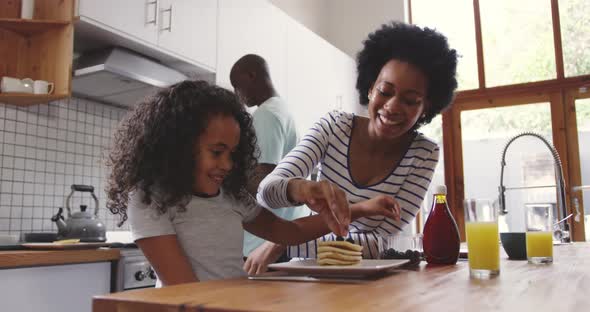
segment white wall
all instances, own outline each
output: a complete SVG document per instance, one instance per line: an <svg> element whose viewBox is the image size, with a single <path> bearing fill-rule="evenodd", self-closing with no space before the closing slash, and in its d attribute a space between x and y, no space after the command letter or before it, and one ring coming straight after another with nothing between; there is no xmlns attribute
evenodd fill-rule
<svg viewBox="0 0 590 312"><path fill-rule="evenodd" d="M329 2L324 0L270 0L271 3L276 6L310 30L322 37L326 38L328 30L328 20L327 16L329 8Z"/></svg>
<svg viewBox="0 0 590 312"><path fill-rule="evenodd" d="M405 6L406 0L269 0L276 6L342 51L354 58L361 47L363 41L369 33L375 30L379 25L392 20L405 21Z"/></svg>

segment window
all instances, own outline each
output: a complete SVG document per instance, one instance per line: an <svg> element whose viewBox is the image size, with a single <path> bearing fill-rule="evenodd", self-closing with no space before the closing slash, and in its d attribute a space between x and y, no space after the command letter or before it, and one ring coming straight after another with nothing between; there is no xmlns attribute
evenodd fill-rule
<svg viewBox="0 0 590 312"><path fill-rule="evenodd" d="M511 0L480 0L480 10L486 82L486 87L490 87L552 79L556 79L556 71L551 8L550 1L530 0L515 1Z"/></svg>
<svg viewBox="0 0 590 312"><path fill-rule="evenodd" d="M559 8L563 51L565 76L567 77L590 74L590 1L586 0L559 0Z"/></svg>
<svg viewBox="0 0 590 312"><path fill-rule="evenodd" d="M478 77L475 32L474 27L473 0L451 0L443 1L421 0L412 0L412 22L422 27L427 27L434 28L444 34L448 38L450 46L456 49L460 57L458 64L458 89L462 90L475 89L479 87ZM441 14L441 12L454 12L451 19L449 14Z"/></svg>
<svg viewBox="0 0 590 312"><path fill-rule="evenodd" d="M440 114L433 119L431 123L420 128L419 131L423 133L427 137L437 142L440 148L439 160L434 172L432 180L428 190L423 201L421 209L422 217L419 225L421 230L422 230L432 206L433 195L433 191L436 186L445 184L444 167L444 155L442 137L442 118Z"/></svg>

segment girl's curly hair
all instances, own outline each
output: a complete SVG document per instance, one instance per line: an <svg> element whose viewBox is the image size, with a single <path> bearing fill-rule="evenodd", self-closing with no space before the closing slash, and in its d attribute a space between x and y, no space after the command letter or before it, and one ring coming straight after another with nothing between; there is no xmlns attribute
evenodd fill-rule
<svg viewBox="0 0 590 312"><path fill-rule="evenodd" d="M428 123L441 111L451 104L457 84L456 76L457 58L456 50L450 49L446 37L435 30L398 22L394 22L387 24L383 24L381 28L370 34L363 43L364 47L357 55L357 69L358 75L356 85L359 95L360 105L368 105L367 95L377 78L383 66L391 60L395 59L412 64L420 69L428 79L428 86L426 98L429 104L425 113L425 117L420 119L415 128Z"/></svg>
<svg viewBox="0 0 590 312"><path fill-rule="evenodd" d="M161 91L139 104L122 121L115 133L113 146L106 163L110 170L106 190L108 197L107 206L113 214L120 214L120 227L127 219L127 207L130 192L139 189L145 194L143 201L149 205L157 194L156 207L161 214L171 207L178 205L180 209L185 209L184 201L192 192L195 168L194 143L207 128L210 117L219 115L234 116L240 127L240 139L236 150L233 154L233 168L223 182L222 189L237 198L243 198L248 177L256 165L256 140L251 117L234 93L203 81L183 81Z"/></svg>

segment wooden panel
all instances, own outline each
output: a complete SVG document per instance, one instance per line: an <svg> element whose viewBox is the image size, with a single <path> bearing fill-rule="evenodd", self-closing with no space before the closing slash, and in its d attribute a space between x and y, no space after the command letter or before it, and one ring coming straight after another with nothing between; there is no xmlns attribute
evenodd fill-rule
<svg viewBox="0 0 590 312"><path fill-rule="evenodd" d="M578 97L577 90L575 91L566 92L565 103L565 118L567 141L567 151L569 168L568 172L569 176L569 180L565 181L569 192L570 203L572 203L575 197L579 203L580 218L579 222L570 222L572 232L572 236L575 241L586 241L585 231L584 204L582 192L571 192L572 187L582 185L580 155L575 105L575 101ZM571 212L575 214L576 212L575 207L571 204Z"/></svg>
<svg viewBox="0 0 590 312"><path fill-rule="evenodd" d="M464 195L464 179L462 153L462 143L460 119L460 112L458 108L453 105L451 110L448 110L442 114L443 140L445 175L445 183L448 189L448 196L449 208L454 217L460 232L461 240L465 242L464 215L463 203Z"/></svg>
<svg viewBox="0 0 590 312"><path fill-rule="evenodd" d="M0 252L0 269L33 266L56 265L78 263L83 263L109 261L118 260L120 257L120 253L119 249L112 249L107 249L76 250L66 251L4 251Z"/></svg>
<svg viewBox="0 0 590 312"><path fill-rule="evenodd" d="M475 34L476 46L478 69L478 74L479 88L482 89L486 88L485 75L484 56L482 36L481 21L480 11L479 0L473 0L474 12L474 18Z"/></svg>
<svg viewBox="0 0 590 312"><path fill-rule="evenodd" d="M21 106L26 106L38 104L44 104L53 101L70 97L70 94L59 94L41 95L37 94L17 93L0 93L0 103L8 103Z"/></svg>
<svg viewBox="0 0 590 312"><path fill-rule="evenodd" d="M67 25L69 23L65 21L36 20L10 19L0 19L0 28L12 31L17 33L21 35L28 36L44 32L50 29Z"/></svg>
<svg viewBox="0 0 590 312"><path fill-rule="evenodd" d="M3 0L1 1L0 2L0 18L20 18L20 14L21 2L20 0Z"/></svg>
<svg viewBox="0 0 590 312"><path fill-rule="evenodd" d="M551 94L550 100L551 102L551 115L553 143L560 157L562 164L565 184L565 197L567 214L571 213L570 197L571 195L571 187L569 183L569 158L567 145L568 145L566 134L565 107L562 94L561 92ZM571 219L569 221L570 229L572 228ZM564 208L559 207L560 211Z"/></svg>
<svg viewBox="0 0 590 312"><path fill-rule="evenodd" d="M26 77L24 71L25 71L24 66L28 61L26 52L28 43L27 39L13 32L0 29L0 76L8 76L21 79Z"/></svg>
<svg viewBox="0 0 590 312"><path fill-rule="evenodd" d="M35 2L34 15L34 19L60 20L69 22L73 19L74 13L74 0L37 0Z"/></svg>
<svg viewBox="0 0 590 312"><path fill-rule="evenodd" d="M553 31L554 43L555 59L556 65L557 79L561 79L564 78L564 65L562 48L561 27L559 11L558 7L558 0L551 0L552 16Z"/></svg>
<svg viewBox="0 0 590 312"><path fill-rule="evenodd" d="M590 283L590 243L577 243L554 247L555 264L547 265L531 265L524 261L509 261L502 256L500 277L489 280L470 280L467 261L461 261L454 265L431 266L423 264L414 269L402 270L379 279L357 284L351 283L313 283L266 281L255 281L240 279L192 283L156 289L142 289L94 297L94 311L127 311L154 311L154 307L161 307L166 311L170 311L170 306L176 306L179 311L218 311L222 309L234 311L425 311L586 311L590 303L590 297L570 289L582 289Z"/></svg>

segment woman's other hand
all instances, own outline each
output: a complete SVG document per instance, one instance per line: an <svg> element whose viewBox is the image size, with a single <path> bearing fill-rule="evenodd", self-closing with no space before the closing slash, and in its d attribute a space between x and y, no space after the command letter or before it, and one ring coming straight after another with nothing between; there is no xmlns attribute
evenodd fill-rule
<svg viewBox="0 0 590 312"><path fill-rule="evenodd" d="M263 273L267 271L268 264L273 263L280 258L286 249L286 246L280 245L270 242L266 241L261 245L257 248L252 251L245 262L243 268L250 276L259 274Z"/></svg>
<svg viewBox="0 0 590 312"><path fill-rule="evenodd" d="M348 236L348 229L351 219L351 213L349 204L345 194L337 185L327 181L321 181L317 182L298 179L294 179L289 181L287 189L288 196L290 201L304 203L312 210L318 213L326 223L332 232L340 236Z"/></svg>
<svg viewBox="0 0 590 312"><path fill-rule="evenodd" d="M351 205L351 208L354 219L362 217L379 216L384 216L394 220L399 221L400 219L400 213L401 209L399 204L393 197L384 195L380 195L368 200L364 201Z"/></svg>

